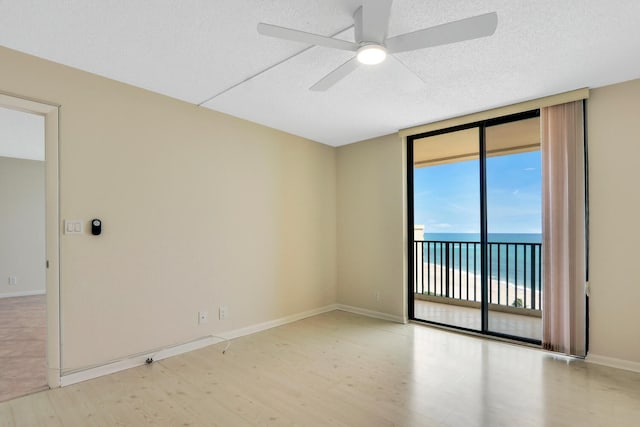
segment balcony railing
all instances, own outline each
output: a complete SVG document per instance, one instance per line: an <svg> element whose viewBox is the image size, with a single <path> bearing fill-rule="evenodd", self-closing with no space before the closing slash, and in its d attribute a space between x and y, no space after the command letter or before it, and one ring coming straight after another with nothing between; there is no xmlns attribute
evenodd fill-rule
<svg viewBox="0 0 640 427"><path fill-rule="evenodd" d="M419 261L414 264L414 293L418 295L429 296L479 303L481 299L481 279L480 242L450 241L414 241L414 259ZM542 283L541 276L541 243L490 242L487 247L489 287L488 292L489 304L522 309L541 310Z"/></svg>

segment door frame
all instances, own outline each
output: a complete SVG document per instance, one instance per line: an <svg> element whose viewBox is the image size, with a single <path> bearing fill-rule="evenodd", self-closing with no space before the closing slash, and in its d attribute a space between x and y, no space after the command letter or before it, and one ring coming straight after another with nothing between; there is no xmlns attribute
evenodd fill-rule
<svg viewBox="0 0 640 427"><path fill-rule="evenodd" d="M61 357L60 307L60 287L59 242L60 238L59 217L59 105L38 100L30 99L16 95L0 92L0 106L14 110L38 115L44 117L45 137L45 232L46 276L45 282L46 290L47 326L47 381L50 388L60 387Z"/></svg>

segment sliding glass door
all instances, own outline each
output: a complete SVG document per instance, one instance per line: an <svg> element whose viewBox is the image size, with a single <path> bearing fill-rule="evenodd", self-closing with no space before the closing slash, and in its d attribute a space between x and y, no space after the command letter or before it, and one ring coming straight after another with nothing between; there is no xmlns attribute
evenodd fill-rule
<svg viewBox="0 0 640 427"><path fill-rule="evenodd" d="M414 167L414 254L416 261L414 275L414 317L432 322L477 331L481 330L480 221L480 174L479 135L477 127L430 136L416 140L413 147Z"/></svg>
<svg viewBox="0 0 640 427"><path fill-rule="evenodd" d="M542 240L541 197L542 191L541 182L540 129L539 116L525 119L485 127L487 236L488 330L496 333L541 341L541 248Z"/></svg>
<svg viewBox="0 0 640 427"><path fill-rule="evenodd" d="M408 164L410 245L410 291L409 312L412 319L473 331L536 342L541 339L541 189L539 112L527 113L408 137Z"/></svg>

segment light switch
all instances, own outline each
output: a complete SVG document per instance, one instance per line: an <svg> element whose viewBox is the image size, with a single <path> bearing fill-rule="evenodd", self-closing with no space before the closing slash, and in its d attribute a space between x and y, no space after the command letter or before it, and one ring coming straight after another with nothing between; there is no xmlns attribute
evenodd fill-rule
<svg viewBox="0 0 640 427"><path fill-rule="evenodd" d="M65 234L81 234L83 229L82 224L82 220L65 220L64 231L65 229Z"/></svg>

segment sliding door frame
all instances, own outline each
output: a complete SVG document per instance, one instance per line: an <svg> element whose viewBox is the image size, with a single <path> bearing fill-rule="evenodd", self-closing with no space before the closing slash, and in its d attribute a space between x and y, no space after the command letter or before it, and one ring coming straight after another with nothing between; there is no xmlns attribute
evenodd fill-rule
<svg viewBox="0 0 640 427"><path fill-rule="evenodd" d="M408 316L409 320L490 336L519 341L537 345L541 345L541 341L529 338L510 335L489 330L489 307L488 296L489 288L487 266L488 227L487 216L486 135L486 128L489 127L532 118L540 117L540 108L527 111L441 129L406 136L407 225L408 246L407 251L407 279L408 287L407 292ZM479 137L480 184L479 188L480 198L480 241L481 300L481 331L473 329L416 318L414 307L414 278L415 250L414 227L415 223L414 210L414 142L420 139L478 127Z"/></svg>

